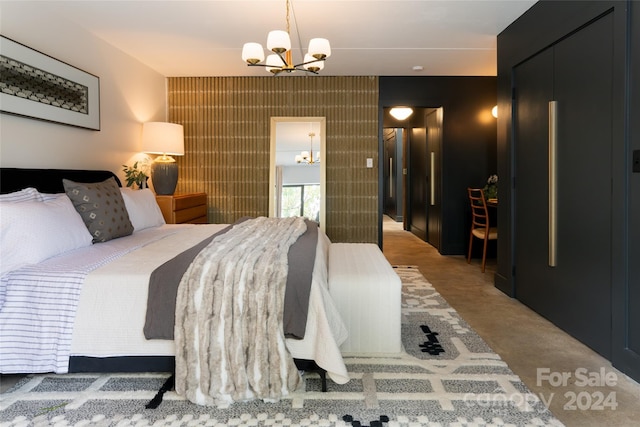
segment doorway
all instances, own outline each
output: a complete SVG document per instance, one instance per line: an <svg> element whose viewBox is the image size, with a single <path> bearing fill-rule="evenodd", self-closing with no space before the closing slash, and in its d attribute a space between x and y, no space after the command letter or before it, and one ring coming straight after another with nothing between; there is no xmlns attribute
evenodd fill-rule
<svg viewBox="0 0 640 427"><path fill-rule="evenodd" d="M383 192L383 213L392 219L397 222L404 222L405 186L403 170L405 169L404 164L404 150L406 143L407 131L403 128L384 128L383 131L383 166L384 170L383 175Z"/></svg>
<svg viewBox="0 0 640 427"><path fill-rule="evenodd" d="M404 229L410 231L422 240L439 249L442 231L441 222L442 155L443 107L411 107L414 111L410 118L403 121L395 119L389 114L389 108L384 108L383 137L383 213L396 221L402 221Z"/></svg>

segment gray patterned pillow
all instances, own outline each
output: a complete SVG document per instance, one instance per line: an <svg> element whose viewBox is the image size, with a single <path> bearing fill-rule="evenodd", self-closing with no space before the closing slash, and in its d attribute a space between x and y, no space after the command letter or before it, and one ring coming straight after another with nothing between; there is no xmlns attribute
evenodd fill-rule
<svg viewBox="0 0 640 427"><path fill-rule="evenodd" d="M134 229L127 212L125 204L118 185L113 177L102 182L96 183L77 183L63 178L63 183L66 193L73 203L76 210L80 215L93 238L93 243L104 242L116 238L132 234Z"/></svg>

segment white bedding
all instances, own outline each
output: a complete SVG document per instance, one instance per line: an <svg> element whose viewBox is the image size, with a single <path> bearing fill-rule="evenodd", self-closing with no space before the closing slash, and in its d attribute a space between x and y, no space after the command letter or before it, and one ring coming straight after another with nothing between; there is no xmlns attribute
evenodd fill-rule
<svg viewBox="0 0 640 427"><path fill-rule="evenodd" d="M3 275L0 284L1 303L0 308L0 373L54 372L59 373L67 373L73 326L81 288L88 273L103 265L123 256L148 243L174 233L177 230L163 229L152 232L143 232L121 239L117 239L98 245L93 245L67 252L36 264L28 265Z"/></svg>
<svg viewBox="0 0 640 427"><path fill-rule="evenodd" d="M149 277L153 270L173 257L203 240L208 236L224 228L224 225L205 225L201 228L191 225L182 225L174 226L166 225L156 229L148 230L154 232L165 228L177 228L177 233L147 245L92 272L87 277L81 291L71 347L71 356L105 357L150 355L169 356L174 355L173 340L147 340L143 333L147 302Z"/></svg>
<svg viewBox="0 0 640 427"><path fill-rule="evenodd" d="M72 356L109 357L116 356L147 355L167 356L174 354L173 341L165 340L146 340L143 333L145 317L149 275L158 266L222 228L224 225L167 225L152 229L148 229L113 241L121 244L125 239L138 240L142 237L151 241L138 249L90 272L85 279L80 294L70 352ZM339 348L347 336L346 328L328 293L327 278L327 250L330 243L324 234L320 232L318 242L318 253L314 270L305 340L287 339L287 346L294 358L315 360L318 365L325 369L334 382L344 383L349 380ZM109 244L106 242L91 247Z"/></svg>

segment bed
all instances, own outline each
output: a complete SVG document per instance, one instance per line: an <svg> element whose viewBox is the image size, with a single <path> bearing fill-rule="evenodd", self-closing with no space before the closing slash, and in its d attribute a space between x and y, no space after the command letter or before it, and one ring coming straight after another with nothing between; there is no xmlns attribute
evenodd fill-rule
<svg viewBox="0 0 640 427"><path fill-rule="evenodd" d="M55 372L132 372L171 371L175 369L176 348L173 339L146 339L144 330L148 322L149 278L158 267L210 236L227 230L229 225L168 225L147 212L152 208L146 200L147 206L126 203L135 229L131 234L99 243L84 244L32 264L20 265L11 271L11 255L15 251L3 228L3 272L0 290L0 328L2 352L0 373ZM320 367L336 383L346 383L349 379L339 348L347 336L346 328L328 293L327 282L327 254L330 243L326 235L318 231L317 250L308 299L309 310L306 319L303 338L286 338L286 347L298 367ZM12 212L11 197L35 197L36 201L28 200L36 211L42 207L36 203L55 203L65 191L63 179L78 183L99 183L112 179L120 186L118 178L109 171L1 168L0 174L0 205L6 213ZM42 226L30 226L23 236L34 235L43 240L47 226L65 230L59 240L67 240L72 228L45 222ZM24 312L15 312L16 305L28 305L28 314L39 319L39 326L30 326L22 332ZM48 325L59 321L64 325L53 331L47 331ZM14 239L15 246L23 245L28 238ZM28 221L36 213L30 212L19 220ZM123 188L124 202L133 196ZM31 343L25 345L24 336L31 336ZM55 321L46 319L53 311ZM134 193L137 201L143 193ZM57 296L50 300L44 294ZM42 314L37 312L40 306L44 307Z"/></svg>

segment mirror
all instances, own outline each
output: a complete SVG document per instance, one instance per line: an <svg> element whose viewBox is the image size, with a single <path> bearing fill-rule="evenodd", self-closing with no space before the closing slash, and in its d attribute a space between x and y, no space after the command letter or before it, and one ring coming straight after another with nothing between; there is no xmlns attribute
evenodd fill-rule
<svg viewBox="0 0 640 427"><path fill-rule="evenodd" d="M270 127L270 150L269 209L269 216L274 217L302 215L320 223L320 228L325 232L325 170L326 148L326 122L325 117L272 117Z"/></svg>

